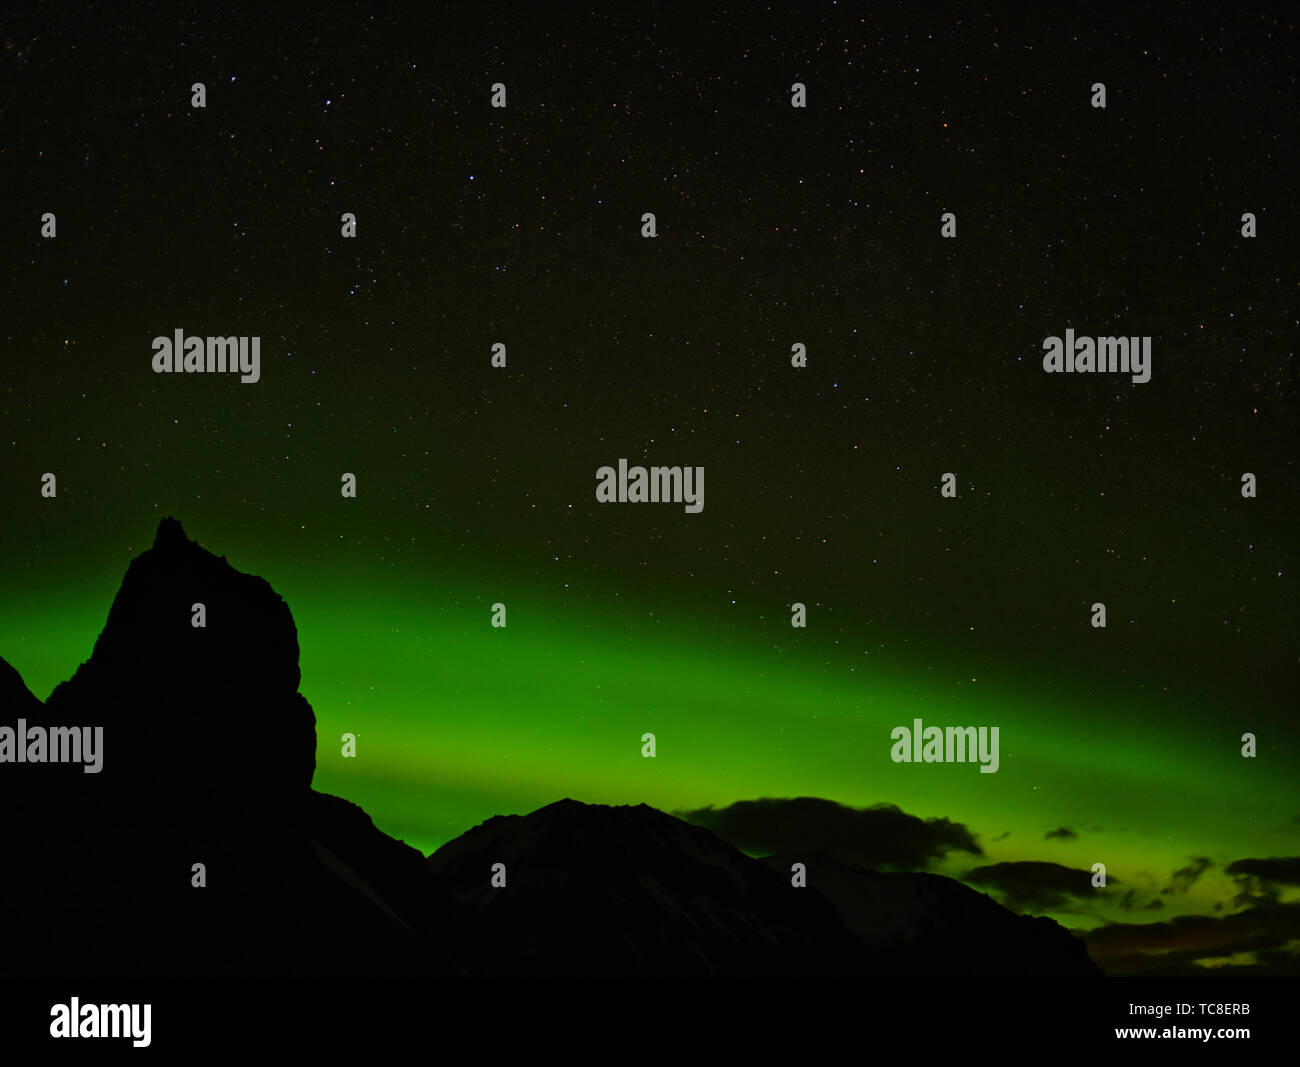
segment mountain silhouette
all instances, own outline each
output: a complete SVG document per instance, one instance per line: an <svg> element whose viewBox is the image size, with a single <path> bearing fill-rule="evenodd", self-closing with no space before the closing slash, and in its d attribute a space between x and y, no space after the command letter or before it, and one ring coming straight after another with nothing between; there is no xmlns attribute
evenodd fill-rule
<svg viewBox="0 0 1300 1067"><path fill-rule="evenodd" d="M880 872L826 853L798 857L773 855L762 860L775 869L788 871L792 862L804 862L809 883L830 900L847 927L876 954L877 963L890 973L900 975L1082 977L1098 977L1101 972L1089 958L1085 944L1050 918L1016 915L986 895L950 878L926 872Z"/></svg>
<svg viewBox="0 0 1300 1067"><path fill-rule="evenodd" d="M755 975L860 973L870 966L868 957L821 894L792 890L787 880L706 830L649 807L589 805L565 799L524 816L496 816L443 846L428 861L440 890L472 913L483 973L522 975ZM505 865L505 886L492 886L489 873L495 864Z"/></svg>
<svg viewBox="0 0 1300 1067"><path fill-rule="evenodd" d="M202 807L215 793L222 808L236 802L258 805L272 795L276 804L309 788L315 770L315 714L299 691L298 638L289 608L264 579L242 573L187 538L179 522L170 518L161 521L153 546L131 562L91 656L70 679L56 687L45 705L53 720L111 722L113 755L102 774L136 793ZM192 626L194 605L202 605L206 626Z"/></svg>
<svg viewBox="0 0 1300 1067"><path fill-rule="evenodd" d="M88 774L81 763L0 763L0 808L6 817L0 907L11 918L0 973L9 976L401 976L1059 974L1096 973L1081 944L1049 920L1025 919L951 880L932 875L884 875L810 856L808 886L794 887L786 859L754 860L710 831L643 805L614 807L562 800L526 815L495 816L427 856L379 831L361 807L311 788L315 765L315 716L300 687L297 633L289 608L264 579L242 573L195 543L170 517L160 524L153 545L131 562L89 659L42 704L8 663L0 658L0 727L103 727L102 770Z"/></svg>
<svg viewBox="0 0 1300 1067"><path fill-rule="evenodd" d="M23 975L302 975L463 974L440 933L458 921L441 906L419 852L381 833L357 806L311 790L316 744L314 713L300 692L296 629L288 607L263 579L242 573L187 538L179 521L162 521L152 547L131 562L90 658L41 705L9 665L0 660L0 725L103 726L103 770L87 775L80 764L0 764L0 801L7 815L5 876L0 886L0 905L25 918L0 961L0 971ZM195 604L203 604L206 626L192 626ZM194 864L203 864L206 887L194 887Z"/></svg>

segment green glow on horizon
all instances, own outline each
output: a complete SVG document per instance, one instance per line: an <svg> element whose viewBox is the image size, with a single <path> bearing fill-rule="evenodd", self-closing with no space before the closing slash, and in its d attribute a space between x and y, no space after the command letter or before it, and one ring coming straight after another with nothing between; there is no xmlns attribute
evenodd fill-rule
<svg viewBox="0 0 1300 1067"><path fill-rule="evenodd" d="M426 853L493 814L524 813L563 797L676 811L763 797L817 796L860 807L887 801L918 817L951 817L977 833L987 856L952 855L936 869L954 875L982 863L1034 858L1085 869L1103 861L1119 887L1157 889L1195 854L1223 863L1244 855L1287 854L1285 830L1259 815L1294 803L1286 772L1263 761L1227 760L1235 739L1181 731L1176 759L1164 758L1171 741L1155 696L1112 696L1102 708L1067 698L1019 672L975 683L941 662L878 667L789 631L788 625L726 627L694 618L661 623L633 604L613 610L559 604L527 584L442 575L427 586L440 590L436 604L419 587L323 581L318 573L293 565L262 568L293 609L301 648L302 691L315 708L318 734L316 788L361 804L380 827ZM88 656L116 587L111 580L76 603L26 613L21 640L4 631L4 651L41 698ZM916 718L936 726L997 725L1001 734L999 772L981 775L976 764L893 764L889 731ZM1207 908L1231 890L1221 876L1131 922ZM489 626L490 604L507 602L509 626L502 631ZM1082 831L1078 840L1045 841L1045 831L1063 824ZM358 758L340 757L342 733L358 734ZM656 733L658 758L640 757L641 734ZM1055 916L1076 927L1094 922L1077 914ZM257 574L258 564L234 561Z"/></svg>

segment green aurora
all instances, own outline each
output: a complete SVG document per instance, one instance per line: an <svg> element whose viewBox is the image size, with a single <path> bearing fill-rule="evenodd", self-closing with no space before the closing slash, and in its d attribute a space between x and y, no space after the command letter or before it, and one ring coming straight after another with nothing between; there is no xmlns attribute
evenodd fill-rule
<svg viewBox="0 0 1300 1067"><path fill-rule="evenodd" d="M1253 13L1068 21L837 5L819 11L740 7L677 20L649 5L568 20L492 4L448 12L322 9L287 21L273 4L211 17L124 18L104 5L6 30L0 98L13 245L3 280L5 380L0 390L0 652L42 698L90 655L128 562L147 548L162 517L286 598L299 630L301 689L318 718L316 787L359 803L382 829L427 852L492 815L527 812L563 797L683 812L761 798L816 797L856 807L883 804L968 827L985 854L948 853L937 872L1032 860L1079 872L1104 862L1111 884L1050 915L1074 929L1205 916L1217 945L1259 946L1263 965L1296 971L1296 905L1300 864L1297 561L1293 35L1284 19ZM705 511L595 502L594 472L618 460L708 467ZM1152 337L1152 378L1043 373L1042 340L1066 332ZM261 338L261 378L153 373L151 340L175 331ZM892 763L890 731L917 718L930 726L998 726L1001 766ZM1150 942L1153 966L1209 943L1168 930L1113 932L1112 958ZM508 81L511 106L492 109L486 89ZM1108 81L1110 106L1093 108L1087 88ZM790 107L794 79L808 85L809 107ZM794 601L808 605L807 630L789 626ZM1107 604L1107 629L1088 626L1093 602ZM641 238L642 212L657 212L658 236ZM357 498L339 496L343 471L358 478ZM44 212L58 214L58 237L40 236ZM208 84L207 107L190 106L194 81ZM507 604L507 629L489 626L495 602ZM40 495L44 473L58 473L58 497ZM940 236L945 212L960 218L956 239ZM489 362L496 341L510 347L507 368ZM657 758L640 757L643 733L656 734Z"/></svg>
<svg viewBox="0 0 1300 1067"><path fill-rule="evenodd" d="M1296 799L1288 763L1266 745L1257 760L1223 759L1235 738L1163 726L1179 716L1154 693L1111 691L1104 702L1065 694L1061 682L1004 667L983 678L957 656L901 659L876 638L876 653L792 634L786 618L728 623L716 612L707 620L683 598L623 600L597 610L525 582L461 572L430 575L427 582L304 567L301 560L248 562L231 556L233 565L267 577L293 609L301 648L302 690L316 710L318 738L315 787L361 804L380 828L427 853L491 815L529 811L562 797L681 811L761 797L818 796L859 808L887 801L921 818L948 817L976 833L985 857L953 852L933 869L956 877L977 864L1043 859L1084 870L1102 861L1117 887L1155 893L1194 855L1209 856L1217 867L1161 909L1161 917L1204 912L1236 888L1218 868L1240 856L1285 854L1295 829L1264 813L1288 811ZM8 613L0 626L0 646L42 699L89 654L115 591L115 580L87 575L77 602L36 610L54 595L32 595L27 615ZM983 775L976 764L895 765L889 758L891 728L919 717L928 725L998 725L1001 732L1000 769ZM1053 916L1079 929L1108 921L1102 914L1078 910ZM1063 824L1078 828L1078 839L1044 840L1045 832ZM489 626L490 605L507 602L507 628ZM641 735L656 733L657 758L641 758ZM356 758L340 755L345 731L357 736ZM190 534L220 550L219 538Z"/></svg>

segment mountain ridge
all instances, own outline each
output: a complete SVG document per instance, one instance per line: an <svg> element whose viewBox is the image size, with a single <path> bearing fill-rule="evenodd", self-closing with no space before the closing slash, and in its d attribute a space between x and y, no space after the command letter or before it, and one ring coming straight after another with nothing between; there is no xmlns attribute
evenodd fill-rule
<svg viewBox="0 0 1300 1067"><path fill-rule="evenodd" d="M104 727L103 772L49 764L0 764L0 801L8 814L9 876L0 881L0 907L25 915L0 968L8 975L381 975L402 976L824 975L884 977L901 973L975 973L1001 936L1022 947L1011 956L1034 973L1100 973L1041 920L1025 920L959 883L900 882L810 856L808 886L793 886L785 858L753 859L715 833L646 805L592 805L565 797L525 815L494 815L427 856L380 831L360 805L314 790L315 714L300 690L299 647L292 611L265 579L243 573L188 538L177 519L163 519L151 547L131 561L89 658L42 704L16 670L0 657L0 726L22 718L34 724ZM874 909L891 895L911 894L912 912ZM919 935L906 924L918 915L926 921ZM963 932L960 915L982 926Z"/></svg>

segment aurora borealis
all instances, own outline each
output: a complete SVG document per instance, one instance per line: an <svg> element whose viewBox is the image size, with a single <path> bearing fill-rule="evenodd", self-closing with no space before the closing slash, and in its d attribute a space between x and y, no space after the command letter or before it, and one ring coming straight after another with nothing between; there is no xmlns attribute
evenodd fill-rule
<svg viewBox="0 0 1300 1067"><path fill-rule="evenodd" d="M493 598L491 576L433 575L423 588L441 590L433 607L401 581L371 582L385 598L358 604L315 571L287 561L276 585L295 611L302 650L303 688L318 715L317 787L360 802L382 828L428 851L498 811L529 811L562 794L602 803L648 803L672 812L760 796L825 796L855 807L888 801L919 817L957 817L981 837L984 864L1035 858L1085 868L1101 858L1122 884L1155 895L1192 855L1217 856L1222 867L1239 853L1279 854L1293 831L1283 819L1261 820L1259 811L1284 811L1294 792L1283 765L1268 776L1215 757L1213 744L1181 744L1171 759L1169 730L1152 716L1162 699L1098 688L1097 703L1063 692L1051 679L983 663L1004 682L968 682L958 661L908 664L896 657L874 670L865 652L844 652L833 642L799 649L774 627L705 625L698 615L660 623L645 599L598 613L514 584L510 627L501 632L479 624ZM979 775L974 765L896 765L888 760L889 728L916 715L946 723L959 713L964 721L998 723L1007 740L997 775ZM35 691L69 674L103 621L89 608L82 621L82 641L48 642L30 662L9 642ZM1167 906L1201 913L1235 889L1217 870ZM640 759L638 738L648 728L661 740L657 760ZM347 730L358 734L358 759L343 759L334 740ZM977 860L959 853L935 869L959 875ZM1045 841L1043 834L1061 824L1077 828L1078 840ZM1080 927L1107 914L1092 908L1059 918ZM60 612L47 633L71 633Z"/></svg>
<svg viewBox="0 0 1300 1067"><path fill-rule="evenodd" d="M931 869L958 877L973 867L1040 860L1080 870L1105 862L1113 892L1045 912L1072 929L1232 912L1245 888L1232 863L1300 855L1296 707L1294 257L1294 82L1284 88L1277 22L1040 29L979 16L958 30L945 15L866 19L825 4L817 17L736 11L678 25L634 12L542 26L509 5L430 30L415 15L317 14L292 32L313 54L295 52L273 14L201 20L183 7L143 28L90 13L56 26L7 28L1 157L9 198L0 448L0 650L42 700L89 655L126 566L170 514L204 547L267 579L293 610L318 738L315 788L360 803L381 829L427 852L494 814L525 812L563 797L681 812L761 798L813 797L963 823L984 853L951 852ZM707 507L600 505L595 471L620 458L708 467ZM1153 336L1151 380L1042 373L1042 340L1064 330ZM261 378L152 374L150 339L174 331L261 335ZM893 764L889 731L912 722L1000 727L1001 766ZM1294 906L1299 885L1284 878L1249 891ZM1087 107L1093 80L1112 88L1107 110ZM811 87L806 114L788 105L794 80ZM489 109L488 85L508 84L510 107ZM940 212L957 213L958 238L939 238ZM639 236L641 212L657 212L660 237ZM1240 237L1241 212L1258 213L1259 236ZM38 236L43 211L58 214L58 237ZM193 81L208 84L207 108L189 107ZM1107 629L1088 625L1093 602L1107 603ZM790 627L791 603L808 605L807 629ZM343 211L357 213L358 237L339 236ZM341 473L357 474L357 498L339 496ZM939 496L942 473L957 473L957 498ZM40 497L45 471L58 473L58 497ZM492 343L508 345L508 367L489 365ZM1241 497L1241 473L1257 475L1258 498ZM793 343L808 345L807 368L790 367ZM493 603L507 605L508 627L488 625ZM643 732L656 733L657 758L640 757ZM344 732L357 734L357 758L339 755ZM1233 947L1204 958L1251 963Z"/></svg>

